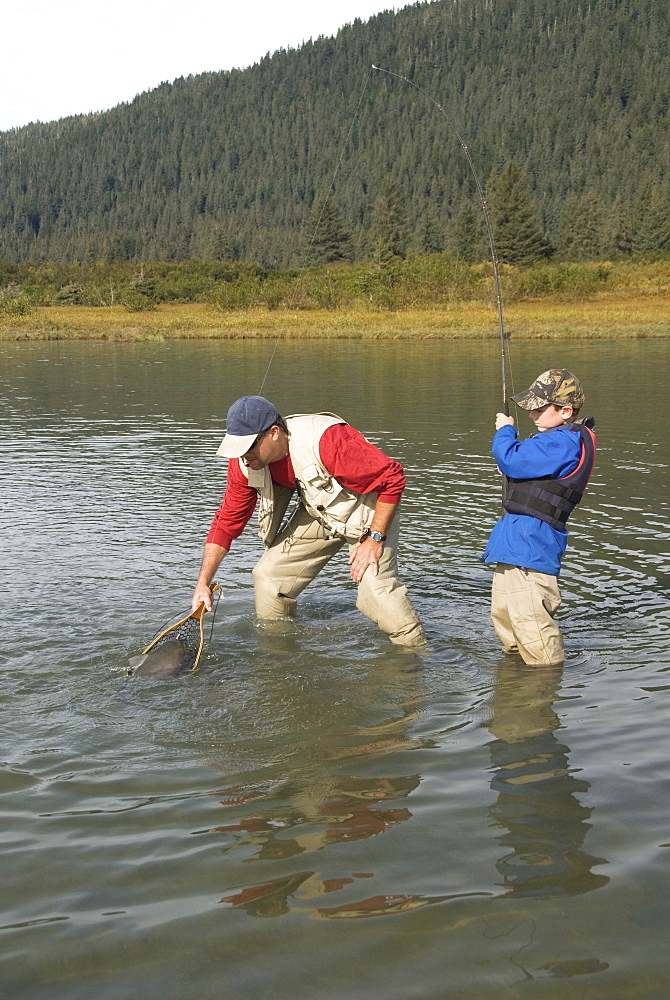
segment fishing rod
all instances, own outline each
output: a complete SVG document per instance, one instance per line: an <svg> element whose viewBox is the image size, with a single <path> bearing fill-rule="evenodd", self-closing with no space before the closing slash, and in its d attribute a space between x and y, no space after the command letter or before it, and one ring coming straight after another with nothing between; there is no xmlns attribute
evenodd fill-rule
<svg viewBox="0 0 670 1000"><path fill-rule="evenodd" d="M467 145L442 105L423 89L406 76L402 75L372 64L372 69L386 74L401 80L409 84L426 97L442 114L456 137L466 157L474 178L485 219L490 247L494 278L498 316L502 371L502 411L505 415L509 415L509 408L507 388L505 340L502 296L500 284L497 254L485 194Z"/></svg>

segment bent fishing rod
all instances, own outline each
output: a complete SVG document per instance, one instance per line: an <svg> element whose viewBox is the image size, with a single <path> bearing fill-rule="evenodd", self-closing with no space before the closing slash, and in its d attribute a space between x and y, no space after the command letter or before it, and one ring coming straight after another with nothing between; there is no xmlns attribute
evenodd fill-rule
<svg viewBox="0 0 670 1000"><path fill-rule="evenodd" d="M498 262L494 238L484 191L467 145L442 105L423 89L406 76L402 75L372 64L372 69L404 81L421 93L435 106L444 117L459 143L466 157L474 179L484 215L490 247L494 278L498 316L502 371L502 411L505 415L509 415L509 409L507 389L505 340L502 297L500 285Z"/></svg>

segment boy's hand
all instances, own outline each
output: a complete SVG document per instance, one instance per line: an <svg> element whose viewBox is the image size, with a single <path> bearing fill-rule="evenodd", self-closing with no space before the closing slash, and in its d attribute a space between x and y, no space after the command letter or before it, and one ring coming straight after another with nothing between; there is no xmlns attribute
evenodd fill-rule
<svg viewBox="0 0 670 1000"><path fill-rule="evenodd" d="M508 425L514 425L514 419L511 417L501 412L497 412L496 417L495 426L497 431L502 427Z"/></svg>

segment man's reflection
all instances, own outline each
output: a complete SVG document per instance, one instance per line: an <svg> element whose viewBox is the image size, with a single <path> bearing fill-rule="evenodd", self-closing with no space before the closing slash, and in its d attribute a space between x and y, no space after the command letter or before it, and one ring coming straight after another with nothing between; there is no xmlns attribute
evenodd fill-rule
<svg viewBox="0 0 670 1000"><path fill-rule="evenodd" d="M246 859L279 859L310 851L320 851L331 845L378 836L391 827L410 819L412 814L408 808L385 805L396 800L408 797L420 782L420 775L397 777L332 776L330 791L316 803L295 789L291 798L295 804L301 803L303 807L289 811L284 808L270 819L258 816L247 818L238 823L215 828L219 832L232 833L241 838L237 843L257 850ZM220 901L244 908L253 916L277 916L289 912L289 898L314 899L339 890L359 879L373 879L373 872L354 872L350 877L324 878L312 870L246 887L224 897ZM356 917L377 915L423 905L431 901L418 896L394 895L369 897L362 901L314 909L314 915L324 917L341 916ZM288 789L282 788L282 802ZM295 835L285 837L292 828Z"/></svg>
<svg viewBox="0 0 670 1000"><path fill-rule="evenodd" d="M294 804L291 809L286 807L288 789L283 785L277 803L283 803L270 819L263 815L246 817L238 823L216 827L217 832L236 834L238 846L255 847L255 852L247 858L266 859L286 858L307 851L321 850L330 845L377 836L389 828L411 818L411 811L405 807L383 807L383 803L407 797L419 785L420 775L397 777L378 777L334 776L330 778L331 789L315 802L311 797L312 789L308 791L295 789L289 798ZM265 807L273 800L271 796L265 799ZM285 834L292 830L296 831L292 837Z"/></svg>
<svg viewBox="0 0 670 1000"><path fill-rule="evenodd" d="M372 873L354 873L353 878L321 879L316 872L307 871L244 888L222 898L221 902L245 909L249 915L259 917L272 917L284 915L291 910L289 899L302 899L310 902L331 892L336 892L359 879L372 878ZM312 916L325 919L356 919L387 915L420 908L451 898L447 896L424 896L416 894L372 895L352 903L344 903L332 906L306 907Z"/></svg>
<svg viewBox="0 0 670 1000"><path fill-rule="evenodd" d="M578 802L577 794L588 792L589 782L574 776L568 765L569 747L553 735L561 724L553 708L562 676L563 667L532 667L507 658L498 671L491 704L492 716L488 729L495 738L489 745L493 774L491 788L499 794L497 800L489 809L496 824L508 831L498 839L508 851L496 864L510 896L550 896L582 894L601 887L610 880L605 876L592 873L591 868L606 862L579 849L591 825L587 821L593 811Z"/></svg>

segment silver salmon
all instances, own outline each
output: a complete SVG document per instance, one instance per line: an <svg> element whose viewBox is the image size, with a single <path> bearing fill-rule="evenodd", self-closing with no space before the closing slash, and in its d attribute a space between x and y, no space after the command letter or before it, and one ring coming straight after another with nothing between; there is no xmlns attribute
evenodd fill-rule
<svg viewBox="0 0 670 1000"><path fill-rule="evenodd" d="M149 652L129 658L129 673L135 675L151 675L174 676L189 669L189 655L184 644L176 637L161 644Z"/></svg>

